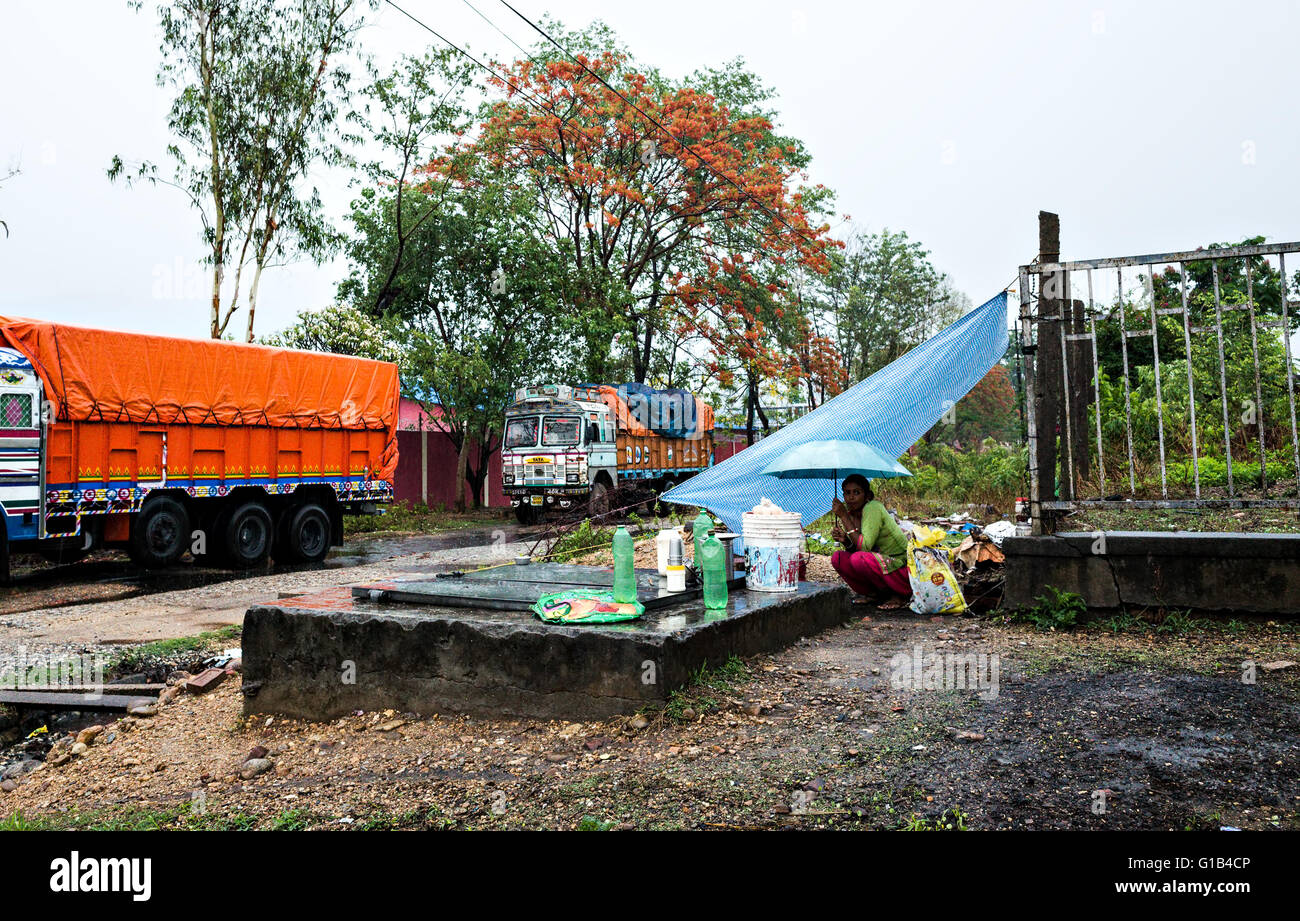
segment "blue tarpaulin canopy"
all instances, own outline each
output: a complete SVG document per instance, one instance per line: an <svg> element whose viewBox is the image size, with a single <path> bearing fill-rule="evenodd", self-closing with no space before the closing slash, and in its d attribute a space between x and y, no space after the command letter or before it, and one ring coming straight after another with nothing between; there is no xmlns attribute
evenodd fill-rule
<svg viewBox="0 0 1300 921"><path fill-rule="evenodd" d="M664 501L706 508L721 518L731 532L741 532L742 516L765 496L787 511L799 511L806 526L829 511L829 498L810 483L764 475L762 471L788 450L800 444L821 439L849 439L871 444L892 459L900 456L993 368L1007 351L1007 295L1003 292L873 375L794 422L744 450L667 491Z"/></svg>

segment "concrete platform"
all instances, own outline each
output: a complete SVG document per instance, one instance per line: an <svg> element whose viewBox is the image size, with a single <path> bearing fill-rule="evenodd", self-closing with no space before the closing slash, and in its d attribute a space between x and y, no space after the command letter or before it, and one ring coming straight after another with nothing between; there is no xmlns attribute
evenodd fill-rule
<svg viewBox="0 0 1300 921"><path fill-rule="evenodd" d="M848 590L842 586L803 582L797 593L778 594L732 589L726 610L707 612L698 596L652 606L636 621L602 625L557 625L544 623L529 611L383 600L418 590L413 584L385 583L357 591L341 588L251 607L245 617L242 641L245 711L314 719L335 718L355 710L391 709L429 714L440 712L578 719L603 718L663 702L703 664L720 664L730 657L772 652L851 617Z"/></svg>

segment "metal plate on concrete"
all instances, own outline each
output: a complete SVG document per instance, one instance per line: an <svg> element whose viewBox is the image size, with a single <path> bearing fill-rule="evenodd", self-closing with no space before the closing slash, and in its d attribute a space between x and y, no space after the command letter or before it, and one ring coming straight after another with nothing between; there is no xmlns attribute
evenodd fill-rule
<svg viewBox="0 0 1300 921"><path fill-rule="evenodd" d="M353 597L373 601L388 601L441 606L527 611L544 595L569 589L610 589L613 585L613 569L542 562L542 564L511 565L428 580L402 581L356 586L352 589ZM684 592L672 593L667 591L665 582L656 570L636 570L638 601L648 609L701 597L701 588L691 588Z"/></svg>

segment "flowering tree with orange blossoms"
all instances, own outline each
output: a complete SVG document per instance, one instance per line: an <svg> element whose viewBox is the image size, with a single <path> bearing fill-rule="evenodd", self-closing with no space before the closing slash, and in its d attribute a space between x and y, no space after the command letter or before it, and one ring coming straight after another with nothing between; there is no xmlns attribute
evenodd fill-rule
<svg viewBox="0 0 1300 921"><path fill-rule="evenodd" d="M691 85L671 86L657 76L636 71L627 53L615 47L589 49L576 59L524 60L497 66L504 76L494 81L505 97L488 106L472 151L532 191L548 238L565 255L573 301L572 328L585 347L585 375L602 382L624 368L641 382L650 374L656 336L670 331L700 337L710 348L709 365L720 373L740 363L766 376L798 365L792 356L780 354L763 316L781 310L779 282L759 276L787 265L824 273L831 241L825 223L814 227L808 194L797 186L807 159L797 144L777 137L767 115L734 109L715 94Z"/></svg>

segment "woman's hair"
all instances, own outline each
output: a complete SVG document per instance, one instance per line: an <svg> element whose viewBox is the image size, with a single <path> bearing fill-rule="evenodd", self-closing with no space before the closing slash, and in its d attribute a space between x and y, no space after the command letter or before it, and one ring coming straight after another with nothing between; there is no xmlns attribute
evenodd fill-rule
<svg viewBox="0 0 1300 921"><path fill-rule="evenodd" d="M867 501L873 501L875 497L869 480L860 474L851 474L842 481L842 489L850 484L857 485L864 493Z"/></svg>

